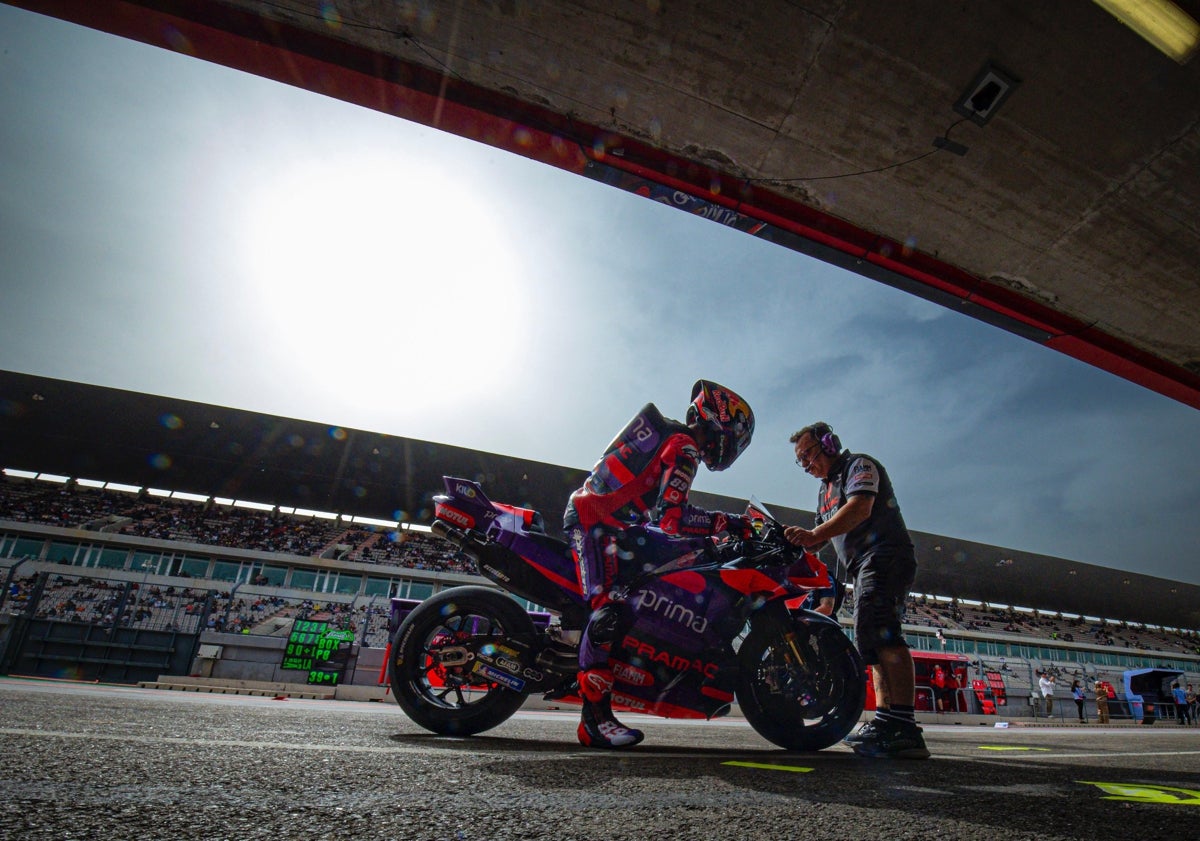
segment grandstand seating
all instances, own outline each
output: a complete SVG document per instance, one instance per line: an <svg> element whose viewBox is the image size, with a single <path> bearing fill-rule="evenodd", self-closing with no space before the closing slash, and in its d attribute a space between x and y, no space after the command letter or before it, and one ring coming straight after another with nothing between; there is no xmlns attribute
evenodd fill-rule
<svg viewBox="0 0 1200 841"><path fill-rule="evenodd" d="M471 565L455 549L423 532L402 527L354 522L349 518L235 507L212 500L164 498L146 492L92 488L72 482L54 483L0 475L0 521L45 525L178 543L191 547L222 547L278 556L280 568L297 569L316 562L335 569L376 568L401 578L408 573L461 576L473 573ZM1185 656L1188 675L1200 675L1198 631L1135 626L1120 622L994 606L960 603L952 599L917 594L909 600L905 625L918 645L940 646L973 653L963 642L982 637L1044 648L1065 643L1054 663L1043 657L983 657L974 661L978 672L1001 671L1013 697L1033 692L1035 667L1058 671L1065 677L1116 679L1122 669L1088 664L1088 649L1103 645L1119 651ZM192 586L180 587L175 579L144 573L133 590L123 617L123 626L196 631L201 603L216 590L206 629L286 637L295 618L326 617L339 629L361 630L363 643L379 647L387 644L387 600L376 594L368 604L355 604L363 593L296 593L258 577L232 586L230 581L191 581ZM53 597L43 614L84 622L104 622L115 608L116 589L108 593L93 580L58 575L52 577ZM14 581L6 610L19 609L34 579L30 575ZM129 565L125 573L141 571Z"/></svg>

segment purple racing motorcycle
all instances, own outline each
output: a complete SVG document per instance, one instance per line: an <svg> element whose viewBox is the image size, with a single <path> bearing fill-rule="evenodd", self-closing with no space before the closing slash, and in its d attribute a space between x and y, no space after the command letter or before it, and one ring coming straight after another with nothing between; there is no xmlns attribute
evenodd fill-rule
<svg viewBox="0 0 1200 841"><path fill-rule="evenodd" d="M798 606L809 591L829 586L827 570L815 556L787 543L781 525L754 499L747 510L755 520L757 535L749 539L678 538L651 527L632 527L621 536L620 550L633 575L623 592L623 619L608 662L615 676L613 708L669 718L716 718L729 712L735 701L751 726L768 741L791 751L816 751L837 743L852 729L863 711L866 691L864 662L836 621ZM576 703L577 645L589 613L568 543L545 533L539 512L489 500L477 482L445 476L445 494L437 496L433 532L473 558L478 572L508 593L486 586L459 586L439 592L414 608L397 627L389 653L390 680L397 702L414 722L435 733L461 736L482 732L505 722L532 693ZM529 603L531 614L512 595Z"/></svg>

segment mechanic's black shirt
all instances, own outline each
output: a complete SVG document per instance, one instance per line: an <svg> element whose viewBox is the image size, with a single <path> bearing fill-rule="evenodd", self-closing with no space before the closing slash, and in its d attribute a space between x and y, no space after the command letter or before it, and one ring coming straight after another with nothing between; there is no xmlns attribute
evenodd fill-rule
<svg viewBox="0 0 1200 841"><path fill-rule="evenodd" d="M830 519L850 497L859 494L869 494L876 497L869 518L847 533L830 539L837 554L840 568L854 575L865 560L874 555L913 555L914 547L900 511L889 477L881 464L868 455L852 453L846 449L831 467L829 478L823 481L819 493L816 522L820 524Z"/></svg>

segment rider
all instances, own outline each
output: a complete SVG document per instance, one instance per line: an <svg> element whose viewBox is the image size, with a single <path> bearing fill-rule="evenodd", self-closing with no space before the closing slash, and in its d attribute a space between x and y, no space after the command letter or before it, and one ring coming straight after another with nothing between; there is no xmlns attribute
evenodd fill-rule
<svg viewBox="0 0 1200 841"><path fill-rule="evenodd" d="M577 736L584 746L615 748L635 745L643 739L643 732L623 726L612 713L611 700L614 677L607 663L621 623L619 585L627 583L637 570L628 568L629 553L621 550L621 533L635 525L652 525L676 536L706 536L724 531L744 537L754 533L749 519L738 515L703 510L688 504L688 495L700 461L711 471L726 470L749 445L754 428L754 415L748 404L732 390L702 379L694 384L685 424L665 418L653 404L646 404L608 447L581 488L570 496L563 523L579 568L581 584L592 611L580 645L578 682L584 704Z"/></svg>

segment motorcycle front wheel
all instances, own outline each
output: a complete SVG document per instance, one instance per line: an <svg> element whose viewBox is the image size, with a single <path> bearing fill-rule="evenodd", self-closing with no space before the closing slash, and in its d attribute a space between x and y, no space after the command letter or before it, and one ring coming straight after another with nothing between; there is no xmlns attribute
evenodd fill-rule
<svg viewBox="0 0 1200 841"><path fill-rule="evenodd" d="M740 677L737 698L742 712L755 731L772 743L791 751L817 751L835 744L849 733L863 713L866 694L865 665L850 639L839 628L823 623L807 623L797 619L790 635L765 627L752 629L739 648Z"/></svg>
<svg viewBox="0 0 1200 841"><path fill-rule="evenodd" d="M391 686L398 704L415 723L437 734L464 736L486 731L505 721L520 708L528 695L481 674L475 667L481 664L475 654L489 646L502 646L508 637L519 634L531 636L535 628L528 614L511 597L487 587L463 586L439 592L413 609L395 632L390 659Z"/></svg>

